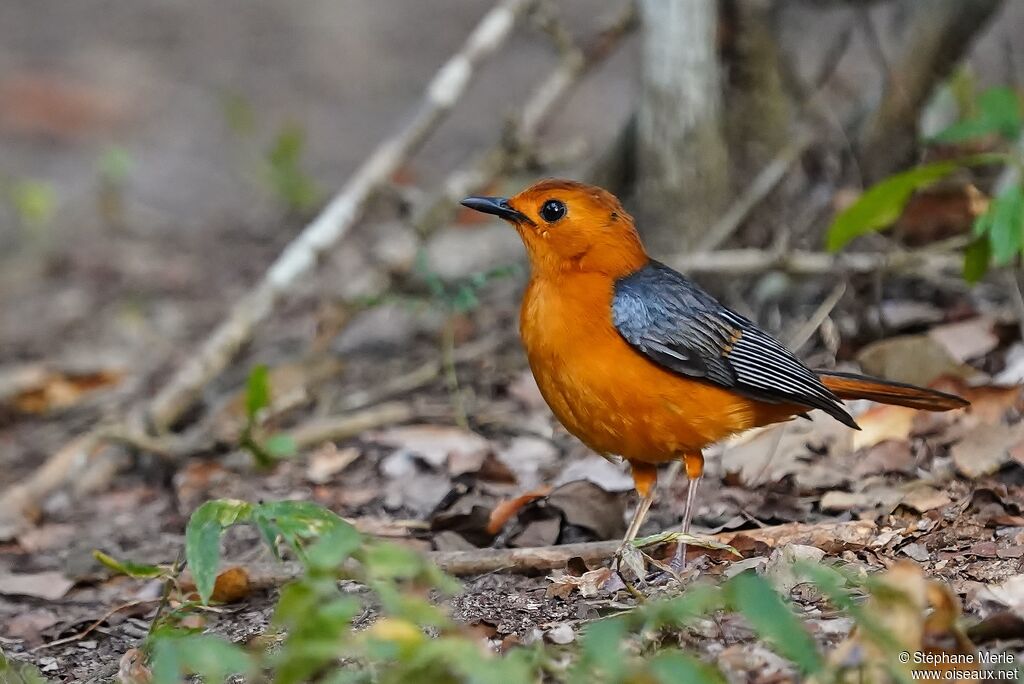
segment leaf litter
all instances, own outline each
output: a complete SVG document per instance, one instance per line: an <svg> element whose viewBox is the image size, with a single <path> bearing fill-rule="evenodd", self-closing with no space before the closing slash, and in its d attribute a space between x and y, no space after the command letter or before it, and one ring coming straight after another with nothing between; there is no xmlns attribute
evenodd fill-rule
<svg viewBox="0 0 1024 684"><path fill-rule="evenodd" d="M14 625L1 635L19 652L78 633L116 606L159 596L159 582L113 577L92 559L93 548L143 563L170 563L166 549L180 547L184 517L212 496L250 501L315 500L370 530L420 550L469 550L493 546L516 548L618 539L636 499L626 467L586 451L564 433L544 406L511 341L492 359L466 365L460 375L495 421L466 429L428 421L368 431L346 441L322 443L262 473L240 452L217 459L192 459L172 477L170 489L151 486L143 471L117 482L111 491L73 502L55 497L42 512L44 524L15 538L0 554L11 576L66 572L66 589L40 597L4 595L0 600L0 623ZM970 409L937 415L907 413L887 407L854 406L863 431L855 434L821 416L769 428L723 446L718 456L711 455L695 518L686 571L677 575L684 585L703 577L716 582L748 571L762 574L806 612L813 637L830 645L857 644L846 618L822 617L820 596L809 590L800 564L841 565L869 574L891 572L912 561L929 581L941 582L976 620L1019 610L1017 578L1024 562L1024 499L1020 387L1000 383L972 364L1000 353L1012 365L1014 352L955 339L982 329L979 318L929 337L946 354L941 364L918 366L913 373L937 372L925 384L965 394L974 403ZM537 577L499 573L469 579L449 607L455 618L476 626L495 649L539 639L555 644L574 641L581 624L634 602L627 592L616 588L608 564L575 562ZM258 638L266 628L273 595L248 585L248 564L267 560L251 530L230 530L224 540L225 567L212 591L229 611L204 615L205 627L243 641ZM663 479L663 491L643 532L652 543L628 560L654 596L679 591L674 579L657 579L681 539L660 533L677 525L686 481ZM784 660L758 644L741 624L729 619L690 645L747 673L790 672ZM154 605L144 603L107 616L94 633L93 662L116 660L139 642ZM928 596L917 613L904 616L912 641L951 632L921 625L919 613L937 609ZM84 651L74 644L49 651L58 671L69 669ZM841 645L835 657L872 658L869 648ZM305 403L323 404L322 388L291 392ZM920 592L918 576L901 569L893 580ZM873 352L881 368L899 364L904 357L886 360L883 347ZM68 543L68 527L81 531L80 520L93 521L87 532ZM717 532L717 550L698 546L707 534ZM441 384L425 392L447 403L447 389ZM724 633L732 644L718 646Z"/></svg>

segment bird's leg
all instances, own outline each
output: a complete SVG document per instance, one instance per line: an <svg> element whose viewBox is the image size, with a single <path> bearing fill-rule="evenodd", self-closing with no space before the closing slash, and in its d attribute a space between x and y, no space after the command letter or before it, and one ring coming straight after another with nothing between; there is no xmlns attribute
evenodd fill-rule
<svg viewBox="0 0 1024 684"><path fill-rule="evenodd" d="M625 551L636 537L646 517L653 502L656 488L657 476L657 470L655 466L649 464L633 463L631 469L636 489L641 497L618 551L616 552L613 570L618 571Z"/></svg>
<svg viewBox="0 0 1024 684"><path fill-rule="evenodd" d="M690 527L698 485L702 477L704 461L702 454L698 452L694 454L686 454L683 459L688 481L687 496L685 505L682 530L683 534L689 534ZM680 569L685 568L687 547L685 542L678 544L671 566Z"/></svg>

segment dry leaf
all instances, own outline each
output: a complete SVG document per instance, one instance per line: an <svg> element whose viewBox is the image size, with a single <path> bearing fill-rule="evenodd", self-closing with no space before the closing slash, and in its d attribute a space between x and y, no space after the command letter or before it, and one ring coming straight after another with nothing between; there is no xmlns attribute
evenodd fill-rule
<svg viewBox="0 0 1024 684"><path fill-rule="evenodd" d="M825 557L825 552L817 547L795 544L791 544L780 549L776 548L769 557L764 573L780 593L787 595L798 585L806 581L805 576L794 567L799 563L818 563Z"/></svg>
<svg viewBox="0 0 1024 684"><path fill-rule="evenodd" d="M490 535L495 535L504 527L508 520L515 516L523 507L539 498L546 496L551 490L551 486L546 486L525 493L512 499L505 499L498 503L491 512L486 530Z"/></svg>
<svg viewBox="0 0 1024 684"><path fill-rule="evenodd" d="M951 499L946 493L930 487L917 487L912 490L903 496L901 503L921 513L937 508L943 507L951 503Z"/></svg>
<svg viewBox="0 0 1024 684"><path fill-rule="evenodd" d="M908 441L900 439L895 440L885 440L874 445L858 458L853 466L853 476L857 478L884 473L897 473L912 474L915 469L915 460Z"/></svg>
<svg viewBox="0 0 1024 684"><path fill-rule="evenodd" d="M19 412L39 414L70 407L84 399L89 394L116 385L124 378L123 370L103 369L87 372L42 371L34 374L31 382L21 382L17 392L8 398L11 405Z"/></svg>
<svg viewBox="0 0 1024 684"><path fill-rule="evenodd" d="M551 583L546 590L546 597L552 597L569 598L574 591L578 591L585 598L597 595L601 588L610 577L612 573L610 567L601 567L596 569L585 572L578 576L561 571L556 571L548 578Z"/></svg>
<svg viewBox="0 0 1024 684"><path fill-rule="evenodd" d="M890 338L867 345L857 354L857 359L866 374L887 379L923 386L927 386L936 379L945 375L960 377L970 377L976 373L973 369L960 363L950 355L944 346L927 335L909 335Z"/></svg>
<svg viewBox="0 0 1024 684"><path fill-rule="evenodd" d="M871 501L867 495L863 493L854 493L836 490L832 490L825 493L822 497L819 504L820 508L823 512L843 512L858 509L863 509L871 506Z"/></svg>
<svg viewBox="0 0 1024 684"><path fill-rule="evenodd" d="M981 357L995 349L999 343L999 339L993 330L994 321L991 317L980 316L962 321L934 327L927 332L929 338L939 343L953 359L962 363Z"/></svg>
<svg viewBox="0 0 1024 684"><path fill-rule="evenodd" d="M584 458L572 461L559 475L554 482L559 485L574 481L585 480L596 485L606 492L618 492L629 491L634 488L634 483L626 468L621 464L612 462L596 454L590 454Z"/></svg>
<svg viewBox="0 0 1024 684"><path fill-rule="evenodd" d="M1010 452L1024 441L1024 422L1013 425L999 425L981 426L971 431L952 447L951 454L957 470L967 477L976 478L993 473L1011 460Z"/></svg>
<svg viewBox="0 0 1024 684"><path fill-rule="evenodd" d="M125 652L119 661L118 680L123 684L150 684L153 679L152 673L147 666L145 660L145 655L140 649L132 648Z"/></svg>
<svg viewBox="0 0 1024 684"><path fill-rule="evenodd" d="M332 480L334 476L341 472L358 458L361 454L360 450L354 447L347 447L339 450L336 445L329 442L320 447L310 456L309 463L306 469L306 476L309 481L315 484L323 484Z"/></svg>
<svg viewBox="0 0 1024 684"><path fill-rule="evenodd" d="M491 449L490 442L474 432L457 427L423 424L396 427L374 433L366 438L415 455L435 468L440 468L448 463L450 458L456 464L479 458L480 464Z"/></svg>
<svg viewBox="0 0 1024 684"><path fill-rule="evenodd" d="M246 598L250 592L250 586L248 573L244 568L235 566L227 569L218 574L211 597L213 601L224 603L234 603Z"/></svg>
<svg viewBox="0 0 1024 684"><path fill-rule="evenodd" d="M1008 609L1020 618L1024 619L1024 574L1019 574L1009 578L998 584L994 584L983 587L978 596L981 599L994 602Z"/></svg>
<svg viewBox="0 0 1024 684"><path fill-rule="evenodd" d="M955 596L939 583L927 580L919 566L909 561L899 561L879 578L886 590L874 592L864 609L893 642L879 643L871 632L857 629L829 655L829 662L833 667L846 672L833 681L867 684L882 684L892 681L889 670L893 665L890 655L894 650L943 656L974 654L975 648L957 628L956 623L959 607ZM933 681L977 678L976 665L931 665L909 661L900 665L909 682L911 670L930 670L934 672ZM951 668L957 672L946 672Z"/></svg>
<svg viewBox="0 0 1024 684"><path fill-rule="evenodd" d="M9 595L28 596L53 601L62 598L75 583L65 577L61 572L52 571L39 573L21 574L0 574L0 594Z"/></svg>
<svg viewBox="0 0 1024 684"><path fill-rule="evenodd" d="M880 405L873 407L856 418L862 430L853 434L853 445L855 450L874 446L886 440L907 441L912 431L914 418L917 413L915 409L900 406Z"/></svg>

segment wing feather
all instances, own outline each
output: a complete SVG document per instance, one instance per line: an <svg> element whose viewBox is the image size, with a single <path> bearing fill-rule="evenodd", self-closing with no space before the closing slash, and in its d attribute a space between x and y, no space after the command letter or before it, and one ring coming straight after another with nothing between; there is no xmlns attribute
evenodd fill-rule
<svg viewBox="0 0 1024 684"><path fill-rule="evenodd" d="M774 403L793 403L810 408L820 408L847 425L856 426L840 400L822 384L821 380L780 343L748 319L722 305L694 282L663 264L651 261L650 265L616 282L612 308L613 324L626 341L653 361L679 374L704 380L759 400Z"/></svg>

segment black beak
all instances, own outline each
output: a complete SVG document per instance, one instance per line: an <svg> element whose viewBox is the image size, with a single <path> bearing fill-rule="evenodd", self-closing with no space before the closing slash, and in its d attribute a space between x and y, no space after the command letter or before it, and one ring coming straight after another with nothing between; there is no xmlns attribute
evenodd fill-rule
<svg viewBox="0 0 1024 684"><path fill-rule="evenodd" d="M501 197L471 196L462 200L461 204L466 207L487 214L491 214L508 221L533 223L528 217L509 206L507 198Z"/></svg>

